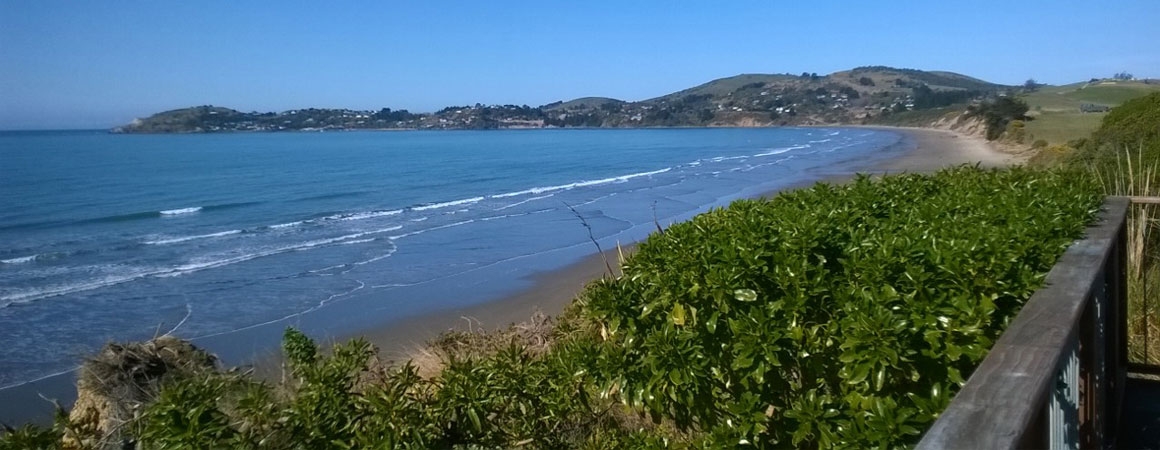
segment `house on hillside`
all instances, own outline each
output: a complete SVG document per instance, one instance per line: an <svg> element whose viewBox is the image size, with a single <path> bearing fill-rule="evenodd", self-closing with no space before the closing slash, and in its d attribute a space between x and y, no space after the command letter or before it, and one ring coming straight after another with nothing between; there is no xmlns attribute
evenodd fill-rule
<svg viewBox="0 0 1160 450"><path fill-rule="evenodd" d="M1080 104L1080 109L1081 113L1092 113L1107 112L1111 108L1105 105L1100 105L1088 103Z"/></svg>

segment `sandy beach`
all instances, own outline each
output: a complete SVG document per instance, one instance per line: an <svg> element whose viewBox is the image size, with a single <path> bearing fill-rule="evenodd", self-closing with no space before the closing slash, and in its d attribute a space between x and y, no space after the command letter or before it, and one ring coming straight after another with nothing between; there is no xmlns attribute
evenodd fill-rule
<svg viewBox="0 0 1160 450"><path fill-rule="evenodd" d="M605 249L604 255L594 254L562 269L532 276L529 283L531 287L502 298L466 307L444 309L366 329L353 329L337 338L341 340L362 336L379 348L381 359L400 362L410 357L428 341L448 330L490 330L525 321L538 311L548 315L556 315L562 312L586 284L607 274L605 258L615 269L619 251L614 247ZM978 164L984 167L998 167L1023 163L1023 158L1000 151L981 138L943 130L915 128L878 128L876 129L898 132L904 135L902 156L856 168L857 172L875 174L895 174L905 172L931 172L944 167L965 164ZM19 424L30 420L44 424L51 420L52 406L46 399L55 399L67 408L75 398L74 373L68 372L0 391L0 422ZM276 354L256 359L254 369L259 376L275 379L280 372L280 359ZM852 177L853 172L823 172L813 174L814 181L841 182ZM631 243L621 243L623 252L629 253L635 248ZM773 196L778 192L766 192L763 196Z"/></svg>
<svg viewBox="0 0 1160 450"><path fill-rule="evenodd" d="M399 361L406 360L427 342L447 330L491 330L528 320L536 311L552 316L561 313L583 289L586 284L607 274L605 259L616 269L618 252L614 249L604 249L604 255L594 254L561 270L535 275L532 287L510 296L470 307L440 311L378 328L353 332L348 338L363 337L379 348L381 357L386 360ZM905 135L904 145L912 147L900 157L857 170L862 173L879 174L916 173L933 172L945 167L966 164L978 164L982 167L1000 167L1022 164L1026 158L1001 151L982 138L944 130L924 128L866 127L875 129L899 132ZM818 181L841 182L852 178L852 173L820 173ZM270 373L277 364L259 363L259 372ZM622 243L623 253L631 253L635 247L634 243ZM762 194L767 197L777 195L776 191Z"/></svg>

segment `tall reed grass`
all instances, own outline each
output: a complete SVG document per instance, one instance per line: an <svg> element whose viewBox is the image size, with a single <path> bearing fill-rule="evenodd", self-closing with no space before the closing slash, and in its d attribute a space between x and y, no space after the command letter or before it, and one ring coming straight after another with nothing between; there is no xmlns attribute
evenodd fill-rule
<svg viewBox="0 0 1160 450"><path fill-rule="evenodd" d="M1131 362L1160 365L1160 205L1151 202L1160 202L1160 161L1141 146L1137 151L1126 150L1116 158L1114 163L1092 167L1108 195L1127 196L1133 198L1127 225L1129 337L1129 355Z"/></svg>

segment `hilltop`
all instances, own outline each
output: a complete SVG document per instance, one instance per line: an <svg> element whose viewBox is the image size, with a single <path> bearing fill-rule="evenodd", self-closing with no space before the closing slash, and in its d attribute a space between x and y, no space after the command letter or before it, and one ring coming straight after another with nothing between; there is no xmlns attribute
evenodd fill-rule
<svg viewBox="0 0 1160 450"><path fill-rule="evenodd" d="M1052 144L1059 144L1086 137L1099 126L1108 109L1119 105L1128 100L1160 91L1160 80L1126 80L1114 79L1094 79L1084 82L1058 86L1044 86L1023 96L1030 109L1029 115L1035 119L1027 124L1027 131L1031 140L1042 139Z"/></svg>
<svg viewBox="0 0 1160 450"><path fill-rule="evenodd" d="M872 122L897 113L943 107L993 95L1014 88L954 73L874 66L856 68L822 76L815 73L789 74L744 74L715 80L665 95L640 101L629 101L604 97L586 97L539 106L491 105L451 106L430 114L415 114L405 110L298 109L276 113L240 112L229 108L202 106L162 112L112 130L127 133L195 133L199 132L373 129L493 129L498 128L743 126L842 124Z"/></svg>

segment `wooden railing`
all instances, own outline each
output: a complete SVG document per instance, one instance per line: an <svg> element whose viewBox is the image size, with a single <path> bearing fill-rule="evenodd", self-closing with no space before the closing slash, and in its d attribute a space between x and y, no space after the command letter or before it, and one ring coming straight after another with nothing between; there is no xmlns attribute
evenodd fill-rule
<svg viewBox="0 0 1160 450"><path fill-rule="evenodd" d="M1107 200L1099 222L1088 230L1087 237L1069 247L1047 276L1044 286L1031 297L946 409L918 444L918 449L1103 448L1113 445L1123 398L1127 364L1126 289L1126 216L1132 199L1113 196Z"/></svg>

